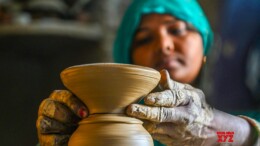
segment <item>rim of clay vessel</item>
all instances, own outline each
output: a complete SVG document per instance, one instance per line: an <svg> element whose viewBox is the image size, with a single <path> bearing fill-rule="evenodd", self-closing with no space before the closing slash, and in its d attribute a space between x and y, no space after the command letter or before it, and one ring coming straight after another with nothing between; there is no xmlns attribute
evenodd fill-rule
<svg viewBox="0 0 260 146"><path fill-rule="evenodd" d="M160 75L159 77L158 74L159 72L156 70L148 67L136 65L129 64L115 63L94 63L90 64L85 64L77 65L69 67L63 71L74 69L76 70L79 69L84 68L95 69L92 71L96 72L103 71L104 69L104 67L109 67L111 69L118 69L128 71L128 74L132 74L148 76L152 78L160 79Z"/></svg>
<svg viewBox="0 0 260 146"><path fill-rule="evenodd" d="M130 104L138 102L143 97L153 90L159 82L160 78L160 73L152 68L144 67L136 65L125 64L111 63L95 63L93 64L86 64L73 66L66 69L61 72L61 78L64 85L73 93L80 99L85 103L89 110L89 114L106 113L124 113L126 107Z"/></svg>

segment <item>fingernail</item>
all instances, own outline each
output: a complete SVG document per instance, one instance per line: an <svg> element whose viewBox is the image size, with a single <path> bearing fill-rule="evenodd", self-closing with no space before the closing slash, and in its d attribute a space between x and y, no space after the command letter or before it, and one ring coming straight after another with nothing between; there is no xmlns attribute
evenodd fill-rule
<svg viewBox="0 0 260 146"><path fill-rule="evenodd" d="M132 114L135 112L136 108L136 106L132 104L133 105L130 105L127 109L127 113L131 115Z"/></svg>
<svg viewBox="0 0 260 146"><path fill-rule="evenodd" d="M155 99L156 97L154 94L156 93L152 93L145 98L145 103L148 104L153 104L157 101Z"/></svg>
<svg viewBox="0 0 260 146"><path fill-rule="evenodd" d="M87 112L85 108L80 108L78 114L79 112L79 114L81 118L85 118L87 116Z"/></svg>

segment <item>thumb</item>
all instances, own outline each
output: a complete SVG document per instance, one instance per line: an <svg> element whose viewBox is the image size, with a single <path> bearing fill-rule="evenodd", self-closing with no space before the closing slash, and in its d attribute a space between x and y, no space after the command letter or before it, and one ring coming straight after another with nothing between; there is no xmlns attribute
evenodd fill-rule
<svg viewBox="0 0 260 146"><path fill-rule="evenodd" d="M160 71L161 77L161 79L159 83L159 88L160 86L161 90L172 89L170 90L175 89L185 89L190 90L194 89L191 85L187 84L185 84L172 80L168 71L164 69Z"/></svg>
<svg viewBox="0 0 260 146"><path fill-rule="evenodd" d="M159 83L159 87L163 90L170 89L184 89L186 86L186 84L184 84L174 81L170 78L169 72L166 70L164 69L160 71L161 77L161 79Z"/></svg>

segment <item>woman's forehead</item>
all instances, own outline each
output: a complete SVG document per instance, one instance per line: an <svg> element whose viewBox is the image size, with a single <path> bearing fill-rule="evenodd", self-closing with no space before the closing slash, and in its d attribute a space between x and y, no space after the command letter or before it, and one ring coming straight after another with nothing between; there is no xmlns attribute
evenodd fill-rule
<svg viewBox="0 0 260 146"><path fill-rule="evenodd" d="M139 26L139 28L143 28L147 26L158 25L169 25L180 22L185 22L181 20L180 20L173 16L168 14L157 14L151 13L153 14L146 14L142 16Z"/></svg>

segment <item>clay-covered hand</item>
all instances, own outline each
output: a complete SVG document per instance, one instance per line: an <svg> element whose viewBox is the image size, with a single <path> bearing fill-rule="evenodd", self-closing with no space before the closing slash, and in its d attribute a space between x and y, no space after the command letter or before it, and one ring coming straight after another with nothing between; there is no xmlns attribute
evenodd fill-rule
<svg viewBox="0 0 260 146"><path fill-rule="evenodd" d="M70 136L77 127L77 123L81 120L80 119L85 117L89 114L88 113L86 106L70 92L66 90L55 90L50 96L50 97L45 99L41 104L39 108L38 114L38 118L36 124L40 146L63 146L67 145Z"/></svg>
<svg viewBox="0 0 260 146"><path fill-rule="evenodd" d="M130 105L127 110L127 114L134 117L144 120L144 126L151 135L155 139L166 145L171 146L198 146L203 145L204 140L208 137L215 135L215 131L211 130L210 122L213 118L213 111L211 107L206 103L204 95L202 91L191 86L186 84L182 84L171 80L167 71L163 70L161 73L161 78L160 85L163 90L164 91L160 92L150 93L144 100L146 105L134 104Z"/></svg>

